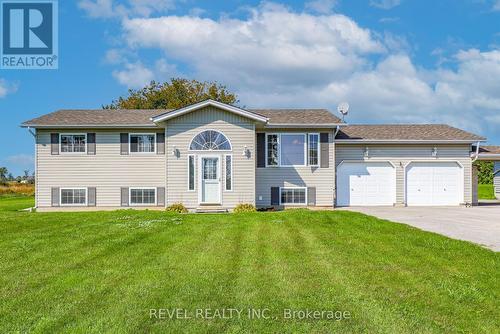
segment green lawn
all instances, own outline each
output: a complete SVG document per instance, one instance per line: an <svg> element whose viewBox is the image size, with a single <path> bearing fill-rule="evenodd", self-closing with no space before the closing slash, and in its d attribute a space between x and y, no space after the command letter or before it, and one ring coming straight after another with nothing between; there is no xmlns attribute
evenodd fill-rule
<svg viewBox="0 0 500 334"><path fill-rule="evenodd" d="M307 332L322 333L340 332L390 333L455 332L494 333L500 328L500 255L469 243L450 239L402 225L351 212L312 212L301 210L283 212L230 215L180 215L152 212L123 211L91 213L32 213L8 211L32 205L32 199L0 199L0 332L66 332L71 333L176 332L223 333ZM197 309L211 308L268 309L272 319L248 320L245 310L239 318L206 320L197 318L169 320L150 319L150 309L181 308L194 318ZM304 310L328 310L349 312L351 318L342 320L292 320L283 318L283 309Z"/></svg>
<svg viewBox="0 0 500 334"><path fill-rule="evenodd" d="M478 187L478 195L479 199L496 199L494 192L494 186L491 184L479 184Z"/></svg>

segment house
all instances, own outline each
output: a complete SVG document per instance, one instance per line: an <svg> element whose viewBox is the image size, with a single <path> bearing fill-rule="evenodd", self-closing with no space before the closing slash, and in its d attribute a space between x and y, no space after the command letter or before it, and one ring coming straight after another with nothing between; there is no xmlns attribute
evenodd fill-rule
<svg viewBox="0 0 500 334"><path fill-rule="evenodd" d="M40 211L58 210L136 208L161 208L181 201L190 210L207 208L231 210L239 203L250 203L260 207L295 207L306 206L325 207L367 205L407 206L430 205L463 205L472 203L472 147L485 138L445 125L348 125L327 110L317 109L244 109L210 100L175 110L60 110L26 122L21 126L36 129L36 206Z"/></svg>

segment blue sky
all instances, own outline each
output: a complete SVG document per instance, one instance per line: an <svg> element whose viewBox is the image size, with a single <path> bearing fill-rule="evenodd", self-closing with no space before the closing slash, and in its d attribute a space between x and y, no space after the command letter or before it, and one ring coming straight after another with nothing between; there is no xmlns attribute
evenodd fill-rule
<svg viewBox="0 0 500 334"><path fill-rule="evenodd" d="M218 80L240 95L240 105L250 107L324 107L333 110L340 101L348 101L352 107L347 121L353 123L447 123L487 136L491 144L500 143L500 1L492 0L437 1L383 0L325 0L275 2L243 1L145 0L79 0L59 2L59 69L34 71L0 70L0 111L2 115L0 138L0 163L18 175L25 169L33 169L33 139L25 129L18 128L21 122L58 109L69 108L97 108L126 93L128 88L137 88L152 79L163 80L176 76L206 80Z"/></svg>

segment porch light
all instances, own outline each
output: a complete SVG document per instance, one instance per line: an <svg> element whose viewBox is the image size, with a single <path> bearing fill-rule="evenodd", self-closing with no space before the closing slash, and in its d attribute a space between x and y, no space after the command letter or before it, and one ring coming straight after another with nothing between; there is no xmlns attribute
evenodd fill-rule
<svg viewBox="0 0 500 334"><path fill-rule="evenodd" d="M369 147L365 147L364 153L364 157L367 158L369 157Z"/></svg>
<svg viewBox="0 0 500 334"><path fill-rule="evenodd" d="M246 157L248 157L250 153L250 152L247 146L245 144L242 155Z"/></svg>
<svg viewBox="0 0 500 334"><path fill-rule="evenodd" d="M174 146L172 151L172 155L176 157L178 157L179 153L179 150L175 147L177 146Z"/></svg>
<svg viewBox="0 0 500 334"><path fill-rule="evenodd" d="M432 157L437 157L438 151L437 147L433 147L432 151L431 155L432 153Z"/></svg>

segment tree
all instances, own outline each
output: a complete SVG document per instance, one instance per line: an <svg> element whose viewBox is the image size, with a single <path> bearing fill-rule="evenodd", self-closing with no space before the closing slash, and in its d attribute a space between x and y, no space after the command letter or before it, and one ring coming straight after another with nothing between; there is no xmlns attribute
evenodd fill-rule
<svg viewBox="0 0 500 334"><path fill-rule="evenodd" d="M493 184L493 180L494 176L493 173L493 169L494 165L493 162L485 161L476 161L473 165L477 166L478 172L478 183L481 184Z"/></svg>
<svg viewBox="0 0 500 334"><path fill-rule="evenodd" d="M8 171L6 167L0 167L0 184L6 184L7 180L7 177Z"/></svg>
<svg viewBox="0 0 500 334"><path fill-rule="evenodd" d="M109 105L104 105L103 109L175 109L179 108L208 99L212 99L223 103L234 104L238 102L237 95L228 91L226 86L213 82L202 82L195 80L189 80L181 78L172 78L170 82L160 83L153 81L145 87L137 90L129 89L128 96L120 97Z"/></svg>

